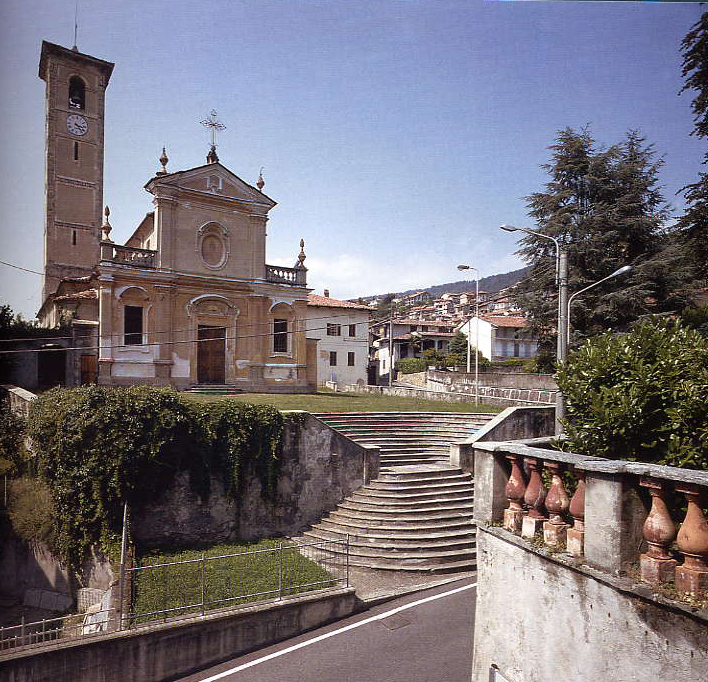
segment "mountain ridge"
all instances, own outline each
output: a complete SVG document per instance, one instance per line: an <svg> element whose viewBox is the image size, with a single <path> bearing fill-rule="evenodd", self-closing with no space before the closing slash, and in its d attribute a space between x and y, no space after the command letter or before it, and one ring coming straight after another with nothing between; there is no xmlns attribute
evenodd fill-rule
<svg viewBox="0 0 708 682"><path fill-rule="evenodd" d="M495 293L516 283L525 277L530 270L529 266L512 271L484 277L479 280L479 289L488 293ZM459 281L425 287L411 289L395 293L395 297L402 297L412 293L425 291L435 298L439 297L444 293L454 293L473 292L475 288L475 280L459 280ZM386 292L386 294L381 294L358 297L351 300L360 300L367 301L385 296L395 292Z"/></svg>

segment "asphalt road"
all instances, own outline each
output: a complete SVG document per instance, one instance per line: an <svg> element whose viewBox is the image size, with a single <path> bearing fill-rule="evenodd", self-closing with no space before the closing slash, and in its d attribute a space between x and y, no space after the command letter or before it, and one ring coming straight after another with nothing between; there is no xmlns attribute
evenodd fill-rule
<svg viewBox="0 0 708 682"><path fill-rule="evenodd" d="M468 682L471 674L472 637L476 584L471 578L399 598L346 619L183 678L180 682L284 682L305 680L312 682Z"/></svg>

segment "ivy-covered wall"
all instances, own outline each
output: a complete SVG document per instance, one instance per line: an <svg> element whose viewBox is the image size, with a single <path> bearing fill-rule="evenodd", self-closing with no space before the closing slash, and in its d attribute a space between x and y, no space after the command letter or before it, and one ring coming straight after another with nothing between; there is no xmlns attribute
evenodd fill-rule
<svg viewBox="0 0 708 682"><path fill-rule="evenodd" d="M27 541L40 540L67 566L78 569L93 547L117 559L124 501L129 505L133 538L141 547L176 546L295 533L313 523L364 482L365 470L373 471L372 452L348 440L305 412L281 413L268 406L255 406L228 400L204 404L183 400L174 390L139 387L115 389L93 386L74 389L55 389L42 394L33 402L25 429L32 443L32 456L20 447L4 454L11 459L13 486L45 501L27 506L27 494L18 494L8 513L13 533ZM46 524L25 523L39 505ZM43 536L34 538L33 527Z"/></svg>

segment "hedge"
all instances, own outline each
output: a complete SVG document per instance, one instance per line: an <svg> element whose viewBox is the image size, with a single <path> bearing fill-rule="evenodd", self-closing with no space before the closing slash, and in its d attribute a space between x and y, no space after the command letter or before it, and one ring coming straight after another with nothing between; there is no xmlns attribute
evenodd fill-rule
<svg viewBox="0 0 708 682"><path fill-rule="evenodd" d="M708 341L695 330L681 326L678 322L647 320L628 334L614 335L610 332L589 340L558 369L557 380L566 402L568 419L566 423L570 450L581 454L703 469L708 469Z"/></svg>
<svg viewBox="0 0 708 682"><path fill-rule="evenodd" d="M158 498L179 472L188 471L193 489L203 498L208 496L211 476L219 476L228 481L228 494L236 500L243 485L245 471L254 471L261 481L263 496L273 499L279 472L284 417L274 407L250 405L228 400L206 403L183 401L175 390L146 387L111 388L92 386L72 389L53 389L39 396L31 406L27 429L37 455L37 475L47 485L51 494L55 529L53 550L71 566L79 566L89 546L98 543L106 551L114 550L121 531L123 502L135 511Z"/></svg>

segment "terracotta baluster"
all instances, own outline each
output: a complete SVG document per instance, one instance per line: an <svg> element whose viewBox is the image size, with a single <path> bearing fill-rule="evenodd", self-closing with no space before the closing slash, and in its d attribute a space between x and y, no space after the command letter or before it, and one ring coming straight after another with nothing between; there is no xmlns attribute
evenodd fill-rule
<svg viewBox="0 0 708 682"><path fill-rule="evenodd" d="M584 552L584 527L585 505L585 471L576 468L574 472L578 480L576 490L570 502L569 511L574 520L573 527L567 530L567 551L572 555L576 557L581 557Z"/></svg>
<svg viewBox="0 0 708 682"><path fill-rule="evenodd" d="M676 528L671 518L666 502L665 484L659 480L644 476L640 481L640 486L648 488L652 501L651 509L643 527L643 534L648 546L647 552L640 555L640 568L642 581L652 584L656 584L673 580L677 562L670 558L667 550L676 537Z"/></svg>
<svg viewBox="0 0 708 682"><path fill-rule="evenodd" d="M537 459L532 457L524 457L524 462L528 467L530 473L529 480L524 497L524 501L529 508L528 513L524 518L522 524L522 536L526 538L533 538L547 518L544 514L544 502L546 495L546 490L543 484L540 472L540 467Z"/></svg>
<svg viewBox="0 0 708 682"><path fill-rule="evenodd" d="M684 563L675 569L675 586L677 591L697 594L701 591L708 589L708 525L702 511L701 506L703 495L701 490L697 485L680 483L676 485L675 489L686 497L688 506L686 516L677 536L677 546L684 558Z"/></svg>
<svg viewBox="0 0 708 682"><path fill-rule="evenodd" d="M566 541L566 532L568 528L565 517L570 505L570 499L566 491L561 477L562 469L562 463L554 461L544 461L544 467L551 473L551 484L545 499L545 506L549 514L549 520L543 523L544 542L548 547L558 548L564 546Z"/></svg>
<svg viewBox="0 0 708 682"><path fill-rule="evenodd" d="M522 504L526 487L524 477L521 468L521 456L510 454L505 456L511 463L511 473L505 491L507 497L509 501L509 507L504 510L503 527L513 533L520 534L524 512Z"/></svg>

